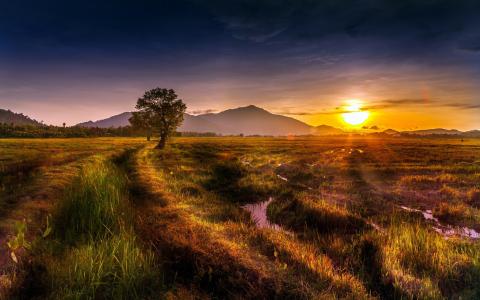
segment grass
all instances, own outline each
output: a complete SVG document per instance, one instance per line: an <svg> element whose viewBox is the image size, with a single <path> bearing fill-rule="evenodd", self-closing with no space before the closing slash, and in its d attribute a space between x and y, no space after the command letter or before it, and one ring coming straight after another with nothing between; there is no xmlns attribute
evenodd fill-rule
<svg viewBox="0 0 480 300"><path fill-rule="evenodd" d="M155 266L155 260L152 252L142 247L135 236L128 206L127 180L113 163L104 157L98 156L84 166L78 176L66 190L62 201L60 201L53 216L53 237L39 242L35 250L40 258L34 262L45 270L41 280L47 286L44 297L54 299L88 299L108 298L121 299L142 299L154 293L154 288L161 289L159 271Z"/></svg>
<svg viewBox="0 0 480 300"><path fill-rule="evenodd" d="M306 227L315 228L317 232L329 233L333 231L347 233L352 233L357 232L365 228L366 224L362 218L351 213L345 207L329 204L323 200L312 201L311 199L286 199L282 200L278 200L268 207L268 214L271 220L279 224L281 224L298 232L303 232Z"/></svg>
<svg viewBox="0 0 480 300"><path fill-rule="evenodd" d="M122 229L124 219L128 217L124 214L129 211L126 208L127 198L126 178L115 168L111 162L102 161L102 157L98 157L91 164L86 166L81 170L80 174L66 190L64 200L60 202L56 213L54 216L55 233L63 240L71 244L82 240L95 239L111 235L118 234Z"/></svg>
<svg viewBox="0 0 480 300"><path fill-rule="evenodd" d="M452 298L476 298L480 296L480 290L478 284L480 277L480 253L478 245L452 240L447 240L418 224L407 224L395 221L387 232L383 248L383 267L388 276L392 277L394 284L407 293L410 297L431 298L441 298L445 296Z"/></svg>
<svg viewBox="0 0 480 300"><path fill-rule="evenodd" d="M84 244L69 250L67 255L61 261L56 261L48 267L47 271L50 275L50 283L53 288L49 297L57 299L83 299L87 298L96 299L100 298L119 299L141 299L159 292L158 288L158 272L154 267L154 259L153 254L144 252L138 245L136 238L131 234L123 233L109 238L102 238L97 241Z"/></svg>
<svg viewBox="0 0 480 300"><path fill-rule="evenodd" d="M243 298L250 299L290 298L301 299L474 299L479 298L480 251L478 241L460 237L445 237L433 231L434 222L423 218L421 211L432 210L444 225L480 228L480 215L477 204L478 180L480 176L480 142L476 140L461 141L434 139L385 139L340 137L314 138L174 138L165 150L157 150L140 139L9 140L0 146L0 153L4 154L2 174L4 182L20 182L8 203L21 203L26 191L32 191L32 199L52 182L63 182L55 187L62 195L49 194L47 200L57 204L43 209L51 214L52 233L45 238L33 236L44 231L45 213L41 222L29 221L27 238L33 245L28 257L16 270L26 275L18 285L19 295L46 298L101 298L138 299L142 298L217 299ZM268 219L282 228L258 228L242 205L264 201L274 198L267 210ZM4 206L5 213L34 215L29 211L9 205ZM24 181L18 173L23 167L33 170L29 179ZM418 211L402 210L401 205Z"/></svg>

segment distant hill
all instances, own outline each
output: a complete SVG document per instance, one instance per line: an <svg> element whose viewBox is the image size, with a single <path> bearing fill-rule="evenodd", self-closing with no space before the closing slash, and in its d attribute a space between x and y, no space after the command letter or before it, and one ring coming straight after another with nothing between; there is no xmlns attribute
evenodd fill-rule
<svg viewBox="0 0 480 300"><path fill-rule="evenodd" d="M90 121L77 124L76 126L83 127L97 127L101 128L120 127L129 125L129 121L127 120L132 116L131 112L126 112L119 114L108 118L96 121Z"/></svg>
<svg viewBox="0 0 480 300"><path fill-rule="evenodd" d="M346 133L342 130L328 125L320 125L316 127L314 127L314 129L313 134L318 135L337 135L344 134Z"/></svg>
<svg viewBox="0 0 480 300"><path fill-rule="evenodd" d="M384 134L391 135L396 135L400 134L400 132L392 129L387 129L383 131Z"/></svg>
<svg viewBox="0 0 480 300"><path fill-rule="evenodd" d="M480 138L480 130L472 130L470 131L464 132L462 135L466 137L475 138Z"/></svg>
<svg viewBox="0 0 480 300"><path fill-rule="evenodd" d="M455 129L450 129L436 128L434 129L417 130L411 131L404 131L401 133L405 134L424 135L460 135L464 133L460 131Z"/></svg>
<svg viewBox="0 0 480 300"><path fill-rule="evenodd" d="M322 135L343 134L342 130L326 125L321 125L317 127L313 127L298 120L285 116L273 114L261 108L251 105L249 106L226 110L219 113L211 113L194 116L195 115L185 114L183 125L179 129L180 132L212 132L224 135L236 134L253 135L305 135L309 134ZM109 118L93 122L91 121L78 124L77 126L90 127L99 127L104 128L125 126L129 125L130 112L126 112Z"/></svg>
<svg viewBox="0 0 480 300"><path fill-rule="evenodd" d="M20 113L16 113L9 110L1 109L0 110L0 123L12 124L17 125L33 125L38 126L42 125L41 123L31 118Z"/></svg>

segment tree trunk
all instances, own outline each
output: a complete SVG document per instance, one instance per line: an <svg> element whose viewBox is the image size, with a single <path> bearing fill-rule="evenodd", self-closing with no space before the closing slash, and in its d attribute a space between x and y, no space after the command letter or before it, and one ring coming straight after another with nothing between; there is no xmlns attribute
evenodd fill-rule
<svg viewBox="0 0 480 300"><path fill-rule="evenodd" d="M163 135L161 135L160 138L160 140L156 147L158 149L164 149L166 144L167 137Z"/></svg>
<svg viewBox="0 0 480 300"><path fill-rule="evenodd" d="M151 133L152 135L151 129L147 129L147 141L150 141L151 139Z"/></svg>

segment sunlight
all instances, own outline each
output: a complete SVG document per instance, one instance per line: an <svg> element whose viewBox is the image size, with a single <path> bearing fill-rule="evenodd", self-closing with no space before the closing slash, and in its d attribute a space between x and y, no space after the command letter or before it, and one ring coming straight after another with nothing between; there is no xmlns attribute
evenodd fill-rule
<svg viewBox="0 0 480 300"><path fill-rule="evenodd" d="M353 99L348 101L348 104L343 107L343 109L345 112L341 114L342 117L344 122L350 125L355 126L362 124L367 120L369 116L369 112L367 111L363 111L362 108L362 104L359 100Z"/></svg>
<svg viewBox="0 0 480 300"><path fill-rule="evenodd" d="M351 125L359 125L363 123L367 120L369 116L369 112L365 111L357 111L359 112L355 112L343 113L342 116L343 120L347 123Z"/></svg>

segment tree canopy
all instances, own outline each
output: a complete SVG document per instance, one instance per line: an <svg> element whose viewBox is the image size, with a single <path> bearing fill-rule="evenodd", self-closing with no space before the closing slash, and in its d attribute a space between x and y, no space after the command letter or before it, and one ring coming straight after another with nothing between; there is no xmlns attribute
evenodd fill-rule
<svg viewBox="0 0 480 300"><path fill-rule="evenodd" d="M157 132L161 138L156 148L164 148L167 140L175 131L178 126L183 122L186 106L181 99L180 100L173 89L155 88L145 92L143 96L137 100L136 108L138 111L134 112L129 121L135 127L145 129L147 130L147 139L149 139L153 131Z"/></svg>

